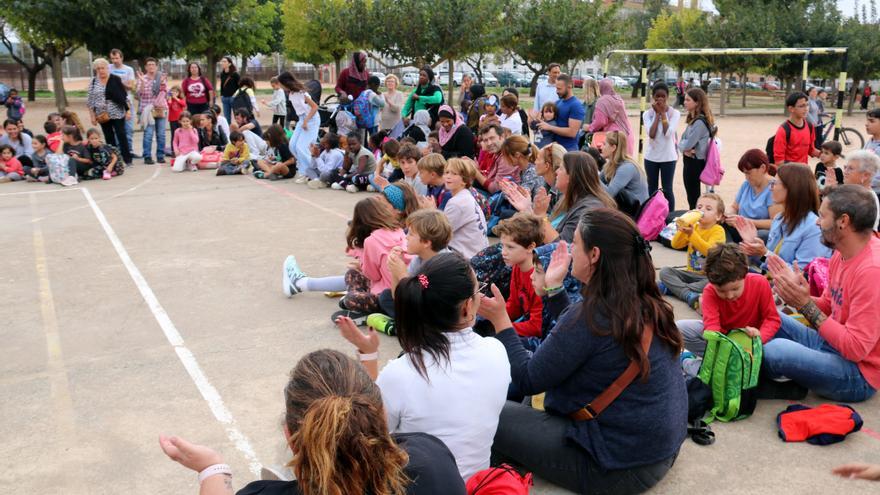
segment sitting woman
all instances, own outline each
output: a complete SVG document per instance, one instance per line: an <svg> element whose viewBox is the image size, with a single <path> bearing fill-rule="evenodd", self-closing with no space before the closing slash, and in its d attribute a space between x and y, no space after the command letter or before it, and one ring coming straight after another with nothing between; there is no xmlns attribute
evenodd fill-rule
<svg viewBox="0 0 880 495"><path fill-rule="evenodd" d="M430 113L426 110L418 110L415 114L408 127L406 127L401 135L401 140L408 138L412 139L417 146L421 149L425 149L428 145L428 137L431 132L430 126L431 122Z"/></svg>
<svg viewBox="0 0 880 495"><path fill-rule="evenodd" d="M382 398L378 387L355 361L337 351L326 349L313 352L303 357L292 371L284 391L286 407L283 426L284 439L294 457L288 464L297 479L290 481L268 480L254 481L238 491L238 495L263 494L292 494L315 495L333 493L414 494L465 494L465 486L457 477L455 460L447 447L438 439L425 433L407 433L389 434ZM199 493L203 495L232 495L232 472L219 453L208 447L194 444L178 437L161 435L160 445L166 456L199 474L200 486Z"/></svg>
<svg viewBox="0 0 880 495"><path fill-rule="evenodd" d="M439 143L441 147L443 157L447 159L458 157L465 157L473 159L475 157L474 142L474 136L470 129L464 124L459 114L452 109L449 105L442 105L438 112L438 116L440 125L439 132Z"/></svg>
<svg viewBox="0 0 880 495"><path fill-rule="evenodd" d="M627 137L625 133L620 131L607 132L605 144L601 149L602 156L607 161L602 170L602 184L610 196L614 198L621 211L634 218L641 206L648 198L647 182L643 171L627 153Z"/></svg>
<svg viewBox="0 0 880 495"><path fill-rule="evenodd" d="M777 166L770 163L765 152L758 149L752 149L745 152L740 159L738 167L746 178L739 190L734 201L729 207L724 217L725 229L737 243L742 240L736 229L737 218L742 217L752 221L756 228L758 237L766 243L773 218L782 211L782 205L774 203L772 196L772 188L771 184L777 172Z"/></svg>
<svg viewBox="0 0 880 495"><path fill-rule="evenodd" d="M480 303L481 293L475 277L466 260L457 253L442 253L423 263L415 275L402 279L396 287L394 295L397 337L404 354L390 362L378 373L377 355L379 347L379 335L372 329L365 336L348 317L340 317L337 321L343 336L357 347L362 362L381 389L390 431L394 434L400 433L421 432L437 436L455 455L461 477L466 480L479 471L489 467L491 448L501 410L505 403L510 379L510 367L503 347L496 339L479 337L472 329ZM363 493L353 489L344 493Z"/></svg>
<svg viewBox="0 0 880 495"><path fill-rule="evenodd" d="M224 132L218 125L217 116L212 112L207 112L201 115L198 131L199 143L199 149L202 150L209 146L215 146L217 151L222 151L228 143L227 136Z"/></svg>
<svg viewBox="0 0 880 495"><path fill-rule="evenodd" d="M579 493L641 493L658 483L672 467L686 434L688 400L679 361L683 338L675 325L672 307L662 297L655 282L655 271L648 246L632 220L616 210L603 208L585 213L579 224L570 254L566 243L560 242L545 273L543 286L558 288L548 292L548 310L560 318L534 354L527 353L514 330L497 287L492 287L493 297L483 297L480 314L491 321L510 359L512 384L528 396L545 392L545 412L511 400L504 405L492 450L494 462L511 461L553 483ZM570 305L565 291L560 286L569 269L583 284L583 302ZM625 370L631 370L620 391L609 394L611 384L626 374Z"/></svg>
<svg viewBox="0 0 880 495"><path fill-rule="evenodd" d="M746 254L760 260L759 266L765 270L767 257L770 253L775 253L789 265L796 261L803 270L815 257L831 257L832 250L823 244L821 231L817 223L819 204L819 194L817 182L810 169L802 164L788 163L779 167L777 179L771 185L773 203L782 206L782 211L773 218L766 244L758 235L755 223L742 217L737 218L737 229L743 240L741 246Z"/></svg>
<svg viewBox="0 0 880 495"><path fill-rule="evenodd" d="M257 166L258 170L254 172L255 179L265 178L271 180L291 179L295 176L296 170L294 167L295 159L289 148L289 144L285 133L282 127L278 124L272 124L266 131L264 135L269 148L265 157L257 161Z"/></svg>

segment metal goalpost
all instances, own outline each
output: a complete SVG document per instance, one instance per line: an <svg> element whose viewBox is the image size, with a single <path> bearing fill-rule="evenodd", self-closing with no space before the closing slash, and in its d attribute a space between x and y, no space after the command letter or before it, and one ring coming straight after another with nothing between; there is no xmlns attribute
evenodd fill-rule
<svg viewBox="0 0 880 495"><path fill-rule="evenodd" d="M643 147L646 133L643 120L643 115L647 108L647 81L648 55L656 55L701 56L706 55L763 55L767 56L784 55L799 55L803 56L802 83L802 89L805 90L811 55L841 54L841 69L838 81L838 90L834 139L838 140L841 129L846 86L848 57L848 47L808 47L804 48L699 48L665 49L617 50L608 51L604 61L603 76L607 77L610 58L616 54L642 55L641 60L641 89L639 124L639 138L638 157L639 163L643 163Z"/></svg>

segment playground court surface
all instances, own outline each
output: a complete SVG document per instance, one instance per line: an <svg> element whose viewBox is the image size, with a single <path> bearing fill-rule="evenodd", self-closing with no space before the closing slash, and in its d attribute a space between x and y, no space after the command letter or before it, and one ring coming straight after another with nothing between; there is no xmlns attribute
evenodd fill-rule
<svg viewBox="0 0 880 495"><path fill-rule="evenodd" d="M328 190L314 191L288 181L270 183L240 176L217 178L210 172L172 174L169 168L136 163L123 177L106 182L93 180L72 188L21 183L0 185L0 248L8 257L0 282L8 302L0 310L4 360L0 366L0 468L0 486L23 493L134 493L181 494L198 492L195 474L166 459L158 447L158 433L176 434L219 450L235 472L236 488L255 478L260 464L281 465L287 461L280 425L284 406L282 392L289 370L305 353L325 347L353 351L328 320L337 303L317 293L285 298L280 291L280 262L292 252L311 276L342 274L346 261L343 251L345 223L355 202L366 196ZM831 467L848 461L880 462L880 413L875 399L855 406L866 426L842 443L826 447L784 443L776 436L775 415L789 405L784 401L761 401L753 417L736 423L713 425L718 441L706 448L687 440L672 471L653 493L876 493L879 485L839 479L830 474ZM743 178L734 165L746 147L762 147L781 117L732 117L719 120L727 175L720 191L725 199L732 199ZM655 266L683 265L685 255L654 245ZM383 336L380 354L383 361L399 354L395 339ZM538 479L534 494L567 493ZM676 317L691 318L696 314L676 302ZM847 122L861 129L864 117L856 115ZM810 394L805 402L818 405L822 400ZM678 188L679 208L684 202L684 191Z"/></svg>

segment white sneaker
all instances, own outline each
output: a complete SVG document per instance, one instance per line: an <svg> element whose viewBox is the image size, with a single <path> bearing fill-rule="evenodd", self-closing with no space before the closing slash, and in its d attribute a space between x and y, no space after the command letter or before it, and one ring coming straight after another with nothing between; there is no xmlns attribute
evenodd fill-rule
<svg viewBox="0 0 880 495"><path fill-rule="evenodd" d="M322 189L328 187L324 182L319 179L315 179L308 182L308 187L311 189Z"/></svg>
<svg viewBox="0 0 880 495"><path fill-rule="evenodd" d="M78 184L78 181L76 177L71 175L66 176L61 182L61 185L66 187L73 186Z"/></svg>
<svg viewBox="0 0 880 495"><path fill-rule="evenodd" d="M289 298L302 291L296 286L297 282L306 276L299 267L294 256L290 254L285 260L283 264L282 277L282 286L284 294Z"/></svg>
<svg viewBox="0 0 880 495"><path fill-rule="evenodd" d="M377 190L370 184L371 185L367 185L366 190L368 192L377 192Z"/></svg>
<svg viewBox="0 0 880 495"><path fill-rule="evenodd" d="M309 178L307 176L303 175L298 178L296 178L294 182L297 184L305 184L309 182Z"/></svg>
<svg viewBox="0 0 880 495"><path fill-rule="evenodd" d="M359 192L359 189L354 184L350 184L344 189L348 192L351 193L355 193Z"/></svg>
<svg viewBox="0 0 880 495"><path fill-rule="evenodd" d="M303 174L299 173L301 172L296 172L294 178L293 176L294 181L298 180L303 177Z"/></svg>
<svg viewBox="0 0 880 495"><path fill-rule="evenodd" d="M334 183L332 184L331 184L330 188L334 190L343 190L344 188L338 183Z"/></svg>

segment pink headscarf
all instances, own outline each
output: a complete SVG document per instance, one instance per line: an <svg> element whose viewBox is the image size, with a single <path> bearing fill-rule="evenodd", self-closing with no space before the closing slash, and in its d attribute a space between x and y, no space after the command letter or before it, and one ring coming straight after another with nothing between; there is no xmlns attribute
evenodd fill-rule
<svg viewBox="0 0 880 495"><path fill-rule="evenodd" d="M461 125L463 125L463 121L460 115L456 111L455 112L449 104L443 104L438 111L438 115L442 113L449 113L454 119L454 123L448 132L441 124L439 131L439 142L441 146L444 146L452 137Z"/></svg>
<svg viewBox="0 0 880 495"><path fill-rule="evenodd" d="M367 57L366 53L362 51L359 51L354 53L350 62L347 68L349 77L356 80L367 81L369 74L366 68L366 63ZM364 70L359 70L357 66L357 62L361 62Z"/></svg>
<svg viewBox="0 0 880 495"><path fill-rule="evenodd" d="M634 140L623 99L615 92L613 80L608 77L599 81L600 96L596 103L596 110L600 111L621 130L627 134L628 147L631 154L634 146Z"/></svg>

